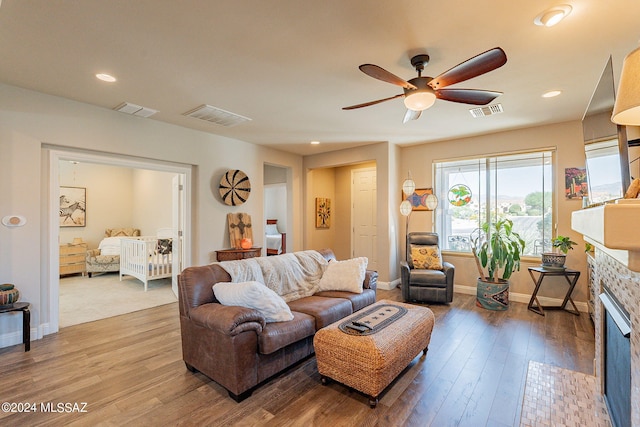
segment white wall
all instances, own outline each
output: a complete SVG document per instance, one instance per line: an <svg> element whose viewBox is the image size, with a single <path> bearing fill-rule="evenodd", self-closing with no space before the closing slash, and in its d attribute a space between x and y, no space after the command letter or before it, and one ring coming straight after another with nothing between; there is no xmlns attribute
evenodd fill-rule
<svg viewBox="0 0 640 427"><path fill-rule="evenodd" d="M132 219L132 223L135 227L140 228L142 236L155 236L159 228L168 228L172 227L172 181L174 174L166 172L137 169L133 171L132 200L132 204L133 210Z"/></svg>
<svg viewBox="0 0 640 427"><path fill-rule="evenodd" d="M296 230L290 251L302 249L301 201L302 197L301 174L302 160L300 156L244 142L129 115L0 83L0 183L0 217L11 214L25 216L28 222L24 227L8 228L0 225L0 282L13 283L21 290L21 299L32 304L32 338L38 338L49 332L49 299L51 280L48 270L51 256L57 258L57 253L49 254L49 172L47 147L121 155L153 162L162 162L193 167L191 235L192 264L205 264L213 261L217 249L229 247L226 218L228 212L246 212L257 218L263 218L263 167L265 162L291 167L292 197L294 201L292 227ZM250 178L253 190L247 203L239 207L230 207L222 204L218 191L220 176L228 169L242 169ZM20 342L21 324L17 316L0 316L0 347ZM264 228L261 222L256 225L255 236L263 236Z"/></svg>
<svg viewBox="0 0 640 427"><path fill-rule="evenodd" d="M132 227L141 229L142 235L155 235L158 228L172 227L172 182L173 174L165 172L83 162L74 164L68 161L59 161L59 178L61 186L82 187L86 189L86 227L60 227L60 236L59 240L61 244L72 242L74 238L81 237L90 248L97 248L106 228Z"/></svg>
<svg viewBox="0 0 640 427"><path fill-rule="evenodd" d="M74 238L78 237L82 238L89 248L95 248L103 237L105 228L124 227L133 227L132 214L132 188L133 170L128 168L84 163L73 164L67 161L60 161L59 166L59 186L82 187L86 189L86 227L60 227L59 240L61 244L72 242Z"/></svg>

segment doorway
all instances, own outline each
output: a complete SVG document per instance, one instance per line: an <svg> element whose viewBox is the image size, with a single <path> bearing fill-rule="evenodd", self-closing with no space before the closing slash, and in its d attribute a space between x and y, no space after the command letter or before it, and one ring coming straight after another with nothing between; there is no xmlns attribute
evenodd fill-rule
<svg viewBox="0 0 640 427"><path fill-rule="evenodd" d="M49 326L47 334L57 332L60 326L60 303L59 246L63 241L61 234L68 240L68 233L60 231L59 222L60 201L59 196L61 164L72 162L90 164L97 168L101 166L131 170L145 178L164 175L163 196L166 200L166 206L170 213L166 215L165 222L170 221L169 225L174 235L172 239L175 243L173 249L174 265L172 269L171 287L177 295L177 275L183 267L190 265L190 225L185 219L190 217L191 167L187 165L173 164L166 162L156 162L151 160L120 157L112 155L70 151L60 151L49 147L49 233L49 280L45 283L49 283ZM91 222L92 215L87 211L87 224ZM111 206L112 211L118 210L117 206ZM93 214L98 214L94 208ZM118 274L114 280L119 280ZM138 283L142 289L142 283Z"/></svg>
<svg viewBox="0 0 640 427"><path fill-rule="evenodd" d="M293 229L291 221L293 217L292 213L291 190L291 178L292 172L291 168L274 165L265 163L263 171L263 183L264 189L263 210L264 214L263 223L263 227L266 227L267 220L277 220L276 226L278 233L285 233L285 240L279 249L285 248L286 252L293 252L292 248L293 238ZM268 248L276 250L276 246L270 248L265 236L265 255Z"/></svg>

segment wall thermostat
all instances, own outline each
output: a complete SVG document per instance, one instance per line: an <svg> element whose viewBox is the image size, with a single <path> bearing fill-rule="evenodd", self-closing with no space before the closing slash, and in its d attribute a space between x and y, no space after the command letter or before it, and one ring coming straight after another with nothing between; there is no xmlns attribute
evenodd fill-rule
<svg viewBox="0 0 640 427"><path fill-rule="evenodd" d="M22 226L26 224L26 219L24 216L18 215L9 215L2 218L2 224L8 227L13 227Z"/></svg>

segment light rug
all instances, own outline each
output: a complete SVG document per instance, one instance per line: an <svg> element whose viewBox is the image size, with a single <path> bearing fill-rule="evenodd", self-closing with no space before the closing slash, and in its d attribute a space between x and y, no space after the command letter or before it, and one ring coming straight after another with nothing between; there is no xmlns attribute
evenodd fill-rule
<svg viewBox="0 0 640 427"><path fill-rule="evenodd" d="M73 276L60 278L59 305L59 328L93 321L175 302L177 299L171 288L171 278L148 281L148 291L144 293L144 286L142 282L132 277L125 277L120 282L118 273L106 273L95 275L91 278L79 276Z"/></svg>
<svg viewBox="0 0 640 427"><path fill-rule="evenodd" d="M611 424L604 399L597 391L595 376L585 374L530 360L528 367L527 376L523 400L520 424L521 427L528 426L540 427L544 426L591 427L610 427Z"/></svg>

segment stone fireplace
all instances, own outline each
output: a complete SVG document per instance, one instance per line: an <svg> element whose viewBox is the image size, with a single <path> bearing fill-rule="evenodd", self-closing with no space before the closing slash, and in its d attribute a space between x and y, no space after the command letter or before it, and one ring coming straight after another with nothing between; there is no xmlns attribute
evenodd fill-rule
<svg viewBox="0 0 640 427"><path fill-rule="evenodd" d="M572 228L584 235L584 239L596 247L589 278L590 294L595 297L593 302L595 333L595 357L594 368L598 392L602 394L612 394L613 402L608 402L609 411L616 410L623 412L618 417L623 425L640 426L640 230L636 227L629 227L640 214L640 205L608 205L572 212ZM617 307L623 318L627 317L629 329L627 338L609 319L609 314L614 317ZM608 303L609 311L599 296L605 293L615 303L613 309ZM630 399L625 401L625 393ZM615 396L622 393L622 398ZM611 413L613 422L615 417Z"/></svg>
<svg viewBox="0 0 640 427"><path fill-rule="evenodd" d="M604 291L599 298L602 304L603 328L602 346L603 360L603 384L602 389L609 414L614 426L631 426L631 398L630 394L631 386L630 382L631 378L630 321L629 313L625 310L606 286L604 286Z"/></svg>

